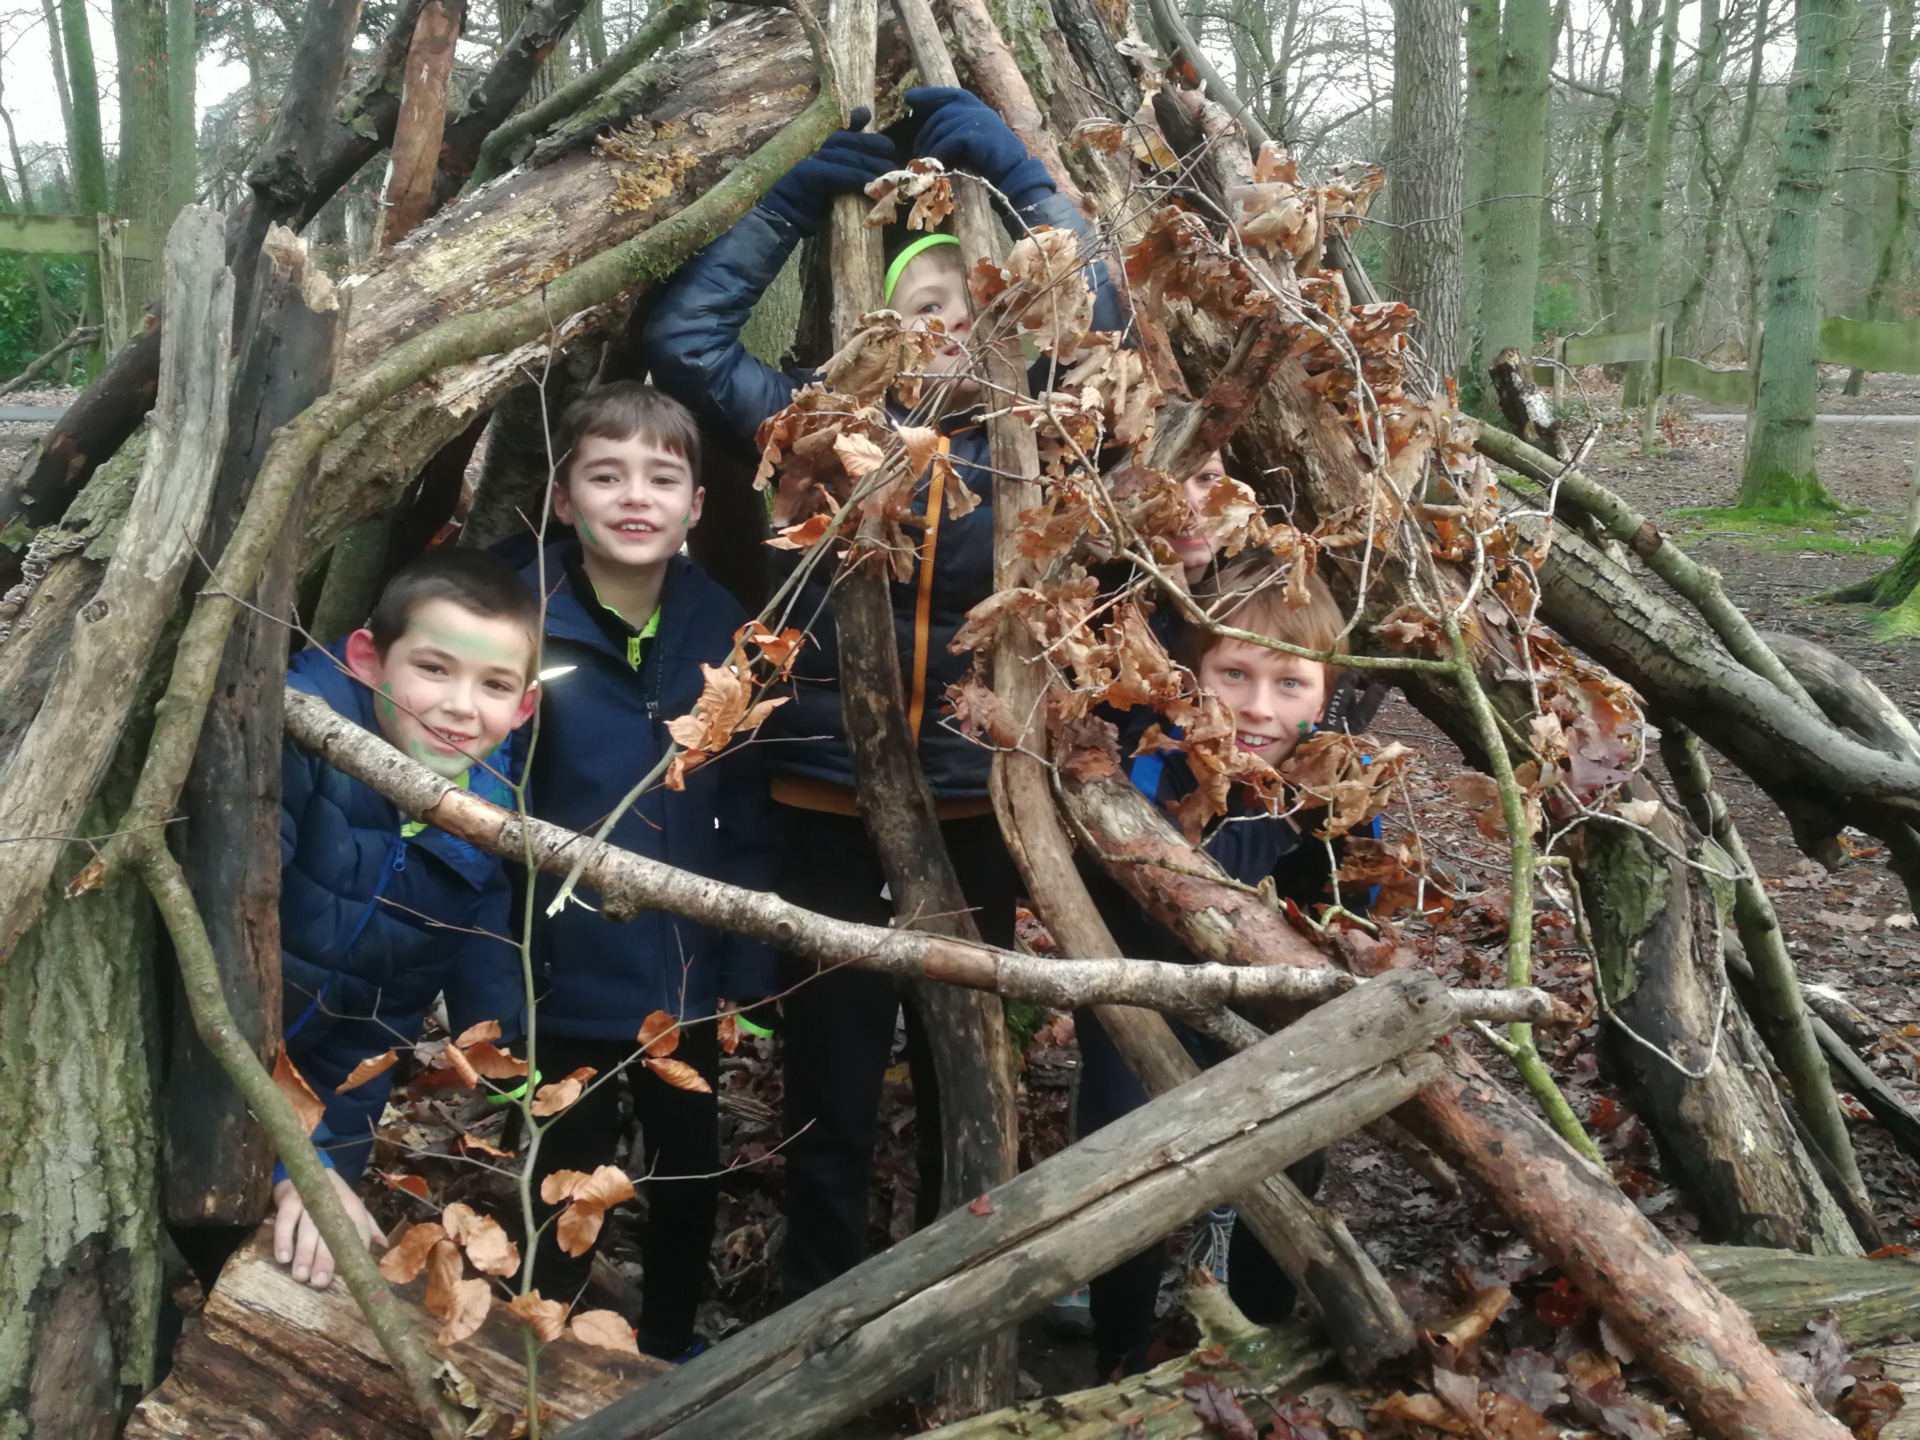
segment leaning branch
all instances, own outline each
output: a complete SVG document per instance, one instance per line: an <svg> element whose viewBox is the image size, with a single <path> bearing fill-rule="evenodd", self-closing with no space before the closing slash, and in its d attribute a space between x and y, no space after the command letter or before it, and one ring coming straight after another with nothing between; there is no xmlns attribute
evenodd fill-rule
<svg viewBox="0 0 1920 1440"><path fill-rule="evenodd" d="M344 1207L304 1125L258 1057L227 1004L218 963L204 923L184 875L163 840L154 835L142 845L138 866L172 939L185 992L197 1032L261 1124L334 1259L337 1270L430 1429L450 1440L466 1432L466 1424L442 1399L434 1377L439 1367L382 1278L365 1242Z"/></svg>
<svg viewBox="0 0 1920 1440"><path fill-rule="evenodd" d="M317 697L290 688L286 694L286 734L332 766L384 795L405 813L481 848L554 874L568 874L585 854L579 873L607 915L621 921L647 910L664 910L704 925L748 936L822 965L852 965L908 978L921 978L1069 1009L1092 1004L1121 1004L1194 1016L1232 1004L1318 1005L1364 983L1343 972L1282 966L1195 965L1116 958L1068 961L1044 960L920 930L850 923L808 911L773 894L730 886L491 804L394 750L378 736L339 715ZM1464 1020L1548 1022L1560 1017L1552 998L1538 989L1453 991L1453 1003Z"/></svg>

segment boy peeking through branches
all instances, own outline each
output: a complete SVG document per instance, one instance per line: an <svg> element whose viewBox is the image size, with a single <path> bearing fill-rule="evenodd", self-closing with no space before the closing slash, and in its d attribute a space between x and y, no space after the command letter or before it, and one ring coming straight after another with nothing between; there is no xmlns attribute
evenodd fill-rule
<svg viewBox="0 0 1920 1440"><path fill-rule="evenodd" d="M981 406L995 403L972 377L973 320L961 251L951 235L894 235L885 297L905 335L923 337L924 356L884 399L888 420L912 430L921 446L905 477L915 538L899 535L891 543L893 618L910 728L962 889L987 942L1011 944L1017 876L992 811L987 787L992 754L942 723L938 697L964 674L969 659L949 649L968 611L993 593L992 479ZM657 383L742 447L795 401L854 409L856 383L828 372L832 390L815 389L820 373L776 371L748 354L739 337L754 306L800 241L818 231L837 197L861 193L912 157L979 177L993 188L1018 234L1043 226L1079 237L1084 221L1004 121L976 97L958 89L915 89L905 95L912 114L900 140L865 132L866 111L775 184L764 200L683 270L650 314L643 356ZM858 1265L867 1253L868 1188L882 1087L901 999L892 978L847 968L814 977L811 964L795 964L786 981L805 983L784 1001L787 1209L782 1284L791 1299ZM841 703L830 566L812 562L804 535L776 540L776 580L797 580L788 611L811 635L794 666L790 700L764 725L781 856L777 887L782 897L837 918L885 925L894 912L879 856L860 816ZM919 1219L931 1219L941 1187L936 1097L916 1016L907 1019L920 1132ZM777 522L802 521L818 496L790 469L774 502ZM1092 327L1115 330L1120 312L1102 272Z"/></svg>
<svg viewBox="0 0 1920 1440"><path fill-rule="evenodd" d="M1230 725L1234 750L1278 772L1324 722L1343 673L1334 665L1192 625L1182 625L1171 647L1203 693L1200 724L1216 729ZM1333 899L1333 845L1312 833L1312 819L1280 809L1271 795L1244 784L1233 787L1226 810L1207 827L1203 847L1232 880L1251 887L1266 886L1304 910ZM1195 592L1220 625L1304 649L1333 652L1339 645L1345 619L1322 580L1312 576L1299 600L1285 594L1283 573L1268 559L1223 568ZM1144 1371L1163 1261L1158 1243L1094 1279L1088 1288L1099 1381ZM1224 1208L1203 1219L1191 1261L1225 1273L1232 1300L1257 1324L1286 1320L1297 1298L1293 1282L1249 1231ZM1209 756L1180 751L1180 727L1163 728L1153 706L1139 706L1119 717L1120 753L1132 784L1175 816L1201 787ZM1083 1062L1077 1111L1080 1137L1092 1133L1147 1103L1148 1097L1091 1008L1073 1016ZM1191 960L1175 938L1083 856L1081 870L1122 954L1142 958ZM1323 1151L1290 1166L1290 1177L1311 1196L1326 1170ZM1202 1066L1222 1059L1202 1036L1176 1024L1175 1035ZM1339 900L1354 908L1354 896L1342 892Z"/></svg>
<svg viewBox="0 0 1920 1440"><path fill-rule="evenodd" d="M284 1054L325 1107L312 1138L350 1215L369 1240L385 1240L354 1191L393 1081L389 1072L362 1063L416 1039L427 1010L444 989L455 1032L489 1020L514 1029L525 1006L509 918L509 889L500 859L423 823L406 821L391 801L288 740L283 747L280 914ZM293 658L287 682L326 701L338 713L385 737L397 749L494 803L512 806L508 741L535 709L538 605L508 564L486 553L440 548L411 563L388 584L366 626L325 649L310 649ZM301 1281L325 1289L334 1274L334 1261L283 1169L275 1167L274 1255Z"/></svg>

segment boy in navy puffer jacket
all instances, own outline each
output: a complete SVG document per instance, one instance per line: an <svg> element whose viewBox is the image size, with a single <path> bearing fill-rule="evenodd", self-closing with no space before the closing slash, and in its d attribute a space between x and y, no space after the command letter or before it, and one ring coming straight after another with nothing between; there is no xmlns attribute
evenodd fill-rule
<svg viewBox="0 0 1920 1440"><path fill-rule="evenodd" d="M368 1238L384 1240L351 1187L364 1168L393 1079L386 1073L342 1093L337 1089L359 1062L415 1041L425 1013L444 988L456 1031L490 1018L513 1030L524 1007L524 988L509 915L509 889L500 860L430 826L407 821L389 800L288 740L283 747L280 910L284 1041L288 1056L327 1107L313 1137L350 1213ZM332 646L297 655L288 680L439 773L510 807L508 739L533 711L538 607L510 566L484 552L433 550L401 571L386 588L367 626ZM334 1264L284 1171L275 1168L275 1256L317 1289L330 1283Z"/></svg>
<svg viewBox="0 0 1920 1440"><path fill-rule="evenodd" d="M988 942L1011 945L1018 878L994 820L988 789L991 753L942 723L943 694L968 670L971 658L948 649L967 612L991 593L993 568L992 478L978 386L962 381L946 391L954 407L936 422L949 440L955 470L980 503L963 517L947 515L925 476L913 504L928 520L909 580L892 584L894 622L910 726L961 887ZM787 1233L782 1252L782 1287L791 1299L858 1265L867 1253L868 1191L884 1072L889 1061L901 996L890 977L845 968L814 978L811 965L792 965L783 979L804 984L784 999ZM643 356L657 383L742 446L817 373L774 370L747 353L739 338L752 309L801 240L817 231L837 198L904 164L888 136L862 132L865 112L855 112L855 129L840 131L775 184L764 200L680 272L647 319ZM853 769L841 712L830 564L812 568L790 610L812 634L795 667L794 698L765 724L781 844L779 891L784 897L837 918L886 925L894 914L884 874L855 799ZM1000 117L977 98L958 89L916 89L905 96L918 124L912 151L989 181L1012 208L1015 232L1046 225L1086 234L1083 218ZM940 320L949 341L924 374L960 373L971 322L963 262L952 235L923 236L894 257L883 302L920 327ZM919 1219L930 1219L940 1191L937 1105L914 1014L907 1018L920 1136ZM1094 326L1119 329L1118 302L1098 266ZM774 551L775 569L789 571L802 557Z"/></svg>
<svg viewBox="0 0 1920 1440"><path fill-rule="evenodd" d="M553 450L563 464L553 490L554 513L574 534L552 544L521 572L529 592L546 595L545 698L526 782L531 813L575 830L592 832L669 754L667 722L691 712L706 683L700 666L726 666L745 614L730 594L679 552L703 507L698 429L685 408L648 386L620 381L589 392L562 414ZM708 1272L721 1168L716 1094L678 1088L634 1059L641 1025L657 1010L684 1020L672 1059L691 1065L711 1088L719 1081L719 1009L764 997L773 990L773 957L762 945L654 910L617 925L599 911L597 895L583 885L555 915L547 915L559 882L546 874L536 878L533 956L536 973L534 1064L550 1081L587 1068L602 1082L622 1077L643 1133L648 1214L641 1240L644 1294L637 1343L650 1354L677 1360L698 1345L693 1324ZM775 844L762 746L743 736L684 776L684 789L654 783L612 827L610 843L689 871L757 891L772 889ZM591 1171L614 1160L622 1137L618 1083L597 1083L545 1129L535 1168L535 1188L555 1170ZM593 1251L569 1257L547 1225L537 1254L536 1282L545 1296L571 1302L586 1283Z"/></svg>
<svg viewBox="0 0 1920 1440"><path fill-rule="evenodd" d="M1343 676L1335 667L1263 646L1181 627L1171 647L1234 717L1236 744L1278 768L1304 738L1327 720ZM1271 877L1278 895L1308 909L1329 899L1334 860L1328 845L1312 836L1313 817L1276 815L1237 796L1204 840L1204 847L1231 878L1252 887ZM1091 1281L1089 1295L1099 1381L1144 1370L1164 1256L1158 1243ZM1345 619L1321 580L1313 578L1305 605L1286 605L1272 570L1262 562L1243 562L1215 577L1201 599L1252 593L1220 615L1222 623L1303 648L1326 651L1336 644ZM1217 1274L1224 1268L1233 1301L1260 1324L1284 1321L1296 1301L1294 1284L1244 1226L1232 1223L1230 1211L1201 1221L1215 1231L1231 1224L1230 1237L1201 1234L1213 1244L1226 1243L1227 1253L1208 1257ZM1083 1137L1145 1104L1148 1098L1091 1009L1074 1013L1082 1063L1077 1109L1078 1133ZM1178 940L1088 862L1081 869L1121 952L1129 956L1177 961L1190 959ZM1121 748L1133 783L1162 807L1171 807L1196 789L1184 753L1132 754L1148 726L1161 718L1148 706L1122 717ZM1289 1175L1310 1195L1326 1168L1323 1152L1290 1166ZM1176 1024L1174 1032L1203 1067L1217 1060L1200 1036ZM1364 908L1364 897L1341 893L1348 908Z"/></svg>

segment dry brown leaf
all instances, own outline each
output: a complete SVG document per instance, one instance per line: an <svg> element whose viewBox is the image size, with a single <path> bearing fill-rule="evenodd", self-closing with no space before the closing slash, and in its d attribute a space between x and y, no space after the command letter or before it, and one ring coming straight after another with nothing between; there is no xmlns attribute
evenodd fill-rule
<svg viewBox="0 0 1920 1440"><path fill-rule="evenodd" d="M507 1277L518 1272L520 1259L517 1247L496 1220L477 1214L464 1204L457 1203L446 1206L441 1221L449 1237L462 1246L470 1263L485 1274Z"/></svg>
<svg viewBox="0 0 1920 1440"><path fill-rule="evenodd" d="M284 1040L278 1048L273 1073L274 1083L289 1102L309 1137L325 1114L325 1107L288 1057Z"/></svg>
<svg viewBox="0 0 1920 1440"><path fill-rule="evenodd" d="M560 1301L543 1299L536 1288L525 1294L516 1296L503 1307L528 1324L539 1341L546 1343L559 1338L564 1331L568 1305Z"/></svg>
<svg viewBox="0 0 1920 1440"><path fill-rule="evenodd" d="M676 1089L698 1093L712 1093L710 1084L693 1066L677 1060L648 1058L642 1063Z"/></svg>
<svg viewBox="0 0 1920 1440"><path fill-rule="evenodd" d="M383 1277L395 1285L408 1283L417 1277L435 1246L448 1238L443 1227L436 1222L424 1222L411 1226L381 1257L378 1268Z"/></svg>
<svg viewBox="0 0 1920 1440"><path fill-rule="evenodd" d="M822 511L801 522L785 527L764 542L770 548L797 550L811 549L834 530L834 515Z"/></svg>
<svg viewBox="0 0 1920 1440"><path fill-rule="evenodd" d="M468 1027L452 1042L454 1046L463 1050L472 1045L484 1041L498 1041L502 1032L498 1021L487 1020Z"/></svg>
<svg viewBox="0 0 1920 1440"><path fill-rule="evenodd" d="M717 1027L718 1044L723 1054L730 1055L736 1053L739 1041L739 1025L737 1013L729 1011L720 1017Z"/></svg>
<svg viewBox="0 0 1920 1440"><path fill-rule="evenodd" d="M602 1309L583 1312L575 1316L568 1327L568 1332L576 1339L585 1344L626 1354L638 1355L636 1332L617 1312Z"/></svg>
<svg viewBox="0 0 1920 1440"><path fill-rule="evenodd" d="M514 1056L485 1040L473 1044L465 1053L472 1067L478 1075L490 1079L502 1079L524 1077L528 1072L527 1062Z"/></svg>
<svg viewBox="0 0 1920 1440"><path fill-rule="evenodd" d="M382 1054L368 1057L357 1063L342 1082L336 1087L335 1094L351 1090L389 1070L397 1062L397 1051L390 1049Z"/></svg>
<svg viewBox="0 0 1920 1440"><path fill-rule="evenodd" d="M577 1101L585 1085L598 1072L583 1066L557 1082L541 1086L535 1095L532 1110L533 1116L542 1118L560 1112Z"/></svg>
<svg viewBox="0 0 1920 1440"><path fill-rule="evenodd" d="M680 1023L678 1019L664 1010L656 1010L646 1017L637 1035L637 1042L643 1053L657 1057L665 1057L671 1055L677 1047L680 1039Z"/></svg>
<svg viewBox="0 0 1920 1440"><path fill-rule="evenodd" d="M445 1067L454 1071L463 1086L471 1088L480 1088L480 1074L465 1052L457 1045L449 1044L443 1051L441 1057Z"/></svg>
<svg viewBox="0 0 1920 1440"><path fill-rule="evenodd" d="M604 1165L590 1173L568 1170L556 1171L542 1182L541 1198L549 1204L569 1203L560 1216L557 1229L559 1243L566 1253L577 1256L586 1253L598 1235L607 1208L634 1198L635 1192L630 1178L619 1167Z"/></svg>
<svg viewBox="0 0 1920 1440"><path fill-rule="evenodd" d="M862 434L843 434L834 441L834 450L847 474L855 480L859 480L879 469L885 463L885 453L879 445Z"/></svg>

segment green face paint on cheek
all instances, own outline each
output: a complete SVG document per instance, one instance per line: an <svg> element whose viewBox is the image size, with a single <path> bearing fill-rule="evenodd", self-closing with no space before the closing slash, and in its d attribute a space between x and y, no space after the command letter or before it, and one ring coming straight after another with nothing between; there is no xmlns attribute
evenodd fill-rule
<svg viewBox="0 0 1920 1440"><path fill-rule="evenodd" d="M397 719L397 710L391 698L391 681L383 681L378 688L378 695L376 701L377 712L383 720L391 722Z"/></svg>
<svg viewBox="0 0 1920 1440"><path fill-rule="evenodd" d="M583 540L589 544L599 548L600 543L586 519L582 516L578 520L578 529Z"/></svg>

